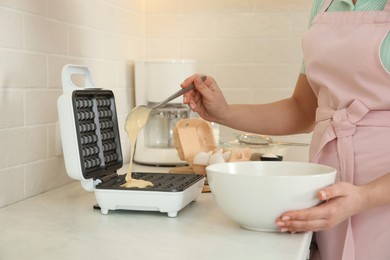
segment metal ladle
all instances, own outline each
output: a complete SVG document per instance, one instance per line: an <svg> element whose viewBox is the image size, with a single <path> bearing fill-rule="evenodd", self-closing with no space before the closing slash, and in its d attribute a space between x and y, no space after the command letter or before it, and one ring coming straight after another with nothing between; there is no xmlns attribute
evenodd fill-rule
<svg viewBox="0 0 390 260"><path fill-rule="evenodd" d="M161 107L165 105L176 98L183 95L188 92L194 89L194 85L192 82L188 87L184 88L181 89L170 96L164 100L156 104L147 106L151 109L155 109ZM205 81L206 77L207 76L203 76L201 77L202 81Z"/></svg>

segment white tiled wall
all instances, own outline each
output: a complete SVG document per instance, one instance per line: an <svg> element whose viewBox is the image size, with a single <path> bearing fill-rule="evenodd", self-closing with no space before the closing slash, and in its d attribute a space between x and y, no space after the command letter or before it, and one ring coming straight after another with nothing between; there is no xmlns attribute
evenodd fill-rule
<svg viewBox="0 0 390 260"><path fill-rule="evenodd" d="M98 86L111 89L115 92L121 122L133 104L133 84L131 72L131 60L143 57L144 49L143 0L0 0L0 207L44 192L70 182L70 178L66 174L62 156L58 154L57 111L56 100L62 92L61 77L61 68L68 63L84 64L89 67Z"/></svg>
<svg viewBox="0 0 390 260"><path fill-rule="evenodd" d="M194 59L199 62L199 71L214 76L223 90L229 102L236 103L252 103L267 102L290 96L300 70L302 60L301 45L301 38L307 27L311 4L311 0L243 0L239 1L229 0L197 0L187 1L183 0L169 1L145 0L145 52L146 57L185 58ZM222 128L222 139L231 139L231 131Z"/></svg>
<svg viewBox="0 0 390 260"><path fill-rule="evenodd" d="M230 102L266 102L289 96L294 85L301 61L300 40L306 28L311 1L307 0L190 0L0 0L0 207L19 201L65 184L71 181L66 175L62 156L57 155L58 144L56 99L61 93L61 68L68 63L83 64L89 67L98 86L111 89L115 92L121 130L127 112L133 105L133 83L132 60L139 58L188 58L198 60L200 72L210 74L216 78ZM123 155L128 159L127 140L122 131Z"/></svg>

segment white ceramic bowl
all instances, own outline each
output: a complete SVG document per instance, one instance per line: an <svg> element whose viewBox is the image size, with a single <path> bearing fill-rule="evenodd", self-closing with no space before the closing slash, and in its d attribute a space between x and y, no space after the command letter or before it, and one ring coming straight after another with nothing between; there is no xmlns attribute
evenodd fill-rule
<svg viewBox="0 0 390 260"><path fill-rule="evenodd" d="M316 197L316 193L322 188L333 184L335 180L336 170L328 166L316 164L300 162L295 162L251 161L249 162L230 162L211 165L206 168L207 176L209 185L217 203L224 212L243 227L248 229L260 231L278 231L275 221L281 214L289 210L294 210L308 208L316 205L321 201Z"/></svg>

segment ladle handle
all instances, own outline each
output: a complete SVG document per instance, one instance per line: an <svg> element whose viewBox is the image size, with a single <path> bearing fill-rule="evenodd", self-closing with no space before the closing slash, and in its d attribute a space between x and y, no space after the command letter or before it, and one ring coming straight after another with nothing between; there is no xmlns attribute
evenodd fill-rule
<svg viewBox="0 0 390 260"><path fill-rule="evenodd" d="M192 82L188 87L184 88L181 89L170 96L161 102L157 104L156 105L151 107L153 109L158 108L165 105L166 104L172 100L194 89L194 85ZM203 82L208 77L204 76L203 76L201 78Z"/></svg>

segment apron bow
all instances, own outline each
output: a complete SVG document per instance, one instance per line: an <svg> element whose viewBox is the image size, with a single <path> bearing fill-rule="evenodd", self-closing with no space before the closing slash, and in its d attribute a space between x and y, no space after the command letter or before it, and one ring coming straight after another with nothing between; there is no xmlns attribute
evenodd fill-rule
<svg viewBox="0 0 390 260"><path fill-rule="evenodd" d="M337 149L339 157L340 167L340 175L341 181L347 181L353 183L354 159L354 153L352 137L356 131L356 125L370 110L358 100L355 100L346 108L335 110L329 107L319 107L316 112L316 119L317 123L323 121L328 121L328 125L322 138L319 144L319 146L313 161L317 162L320 151L331 141L337 139Z"/></svg>

